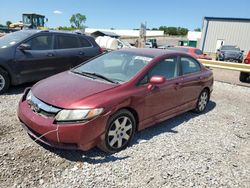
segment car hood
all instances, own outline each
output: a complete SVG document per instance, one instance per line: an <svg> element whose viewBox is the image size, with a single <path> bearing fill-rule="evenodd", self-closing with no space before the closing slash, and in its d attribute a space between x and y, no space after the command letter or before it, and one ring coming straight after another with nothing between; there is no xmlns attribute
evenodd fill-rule
<svg viewBox="0 0 250 188"><path fill-rule="evenodd" d="M62 108L70 108L77 104L86 98L93 95L113 88L119 86L118 84L107 83L100 80L95 80L79 75L73 73L68 71L56 75L41 81L36 84L36 85L32 87L32 93L38 98L44 102L51 105ZM85 106L80 106L83 107Z"/></svg>

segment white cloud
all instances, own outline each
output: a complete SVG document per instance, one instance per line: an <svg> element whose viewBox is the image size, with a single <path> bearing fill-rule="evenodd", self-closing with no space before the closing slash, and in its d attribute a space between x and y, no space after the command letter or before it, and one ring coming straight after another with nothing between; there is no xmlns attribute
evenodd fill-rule
<svg viewBox="0 0 250 188"><path fill-rule="evenodd" d="M62 11L56 10L52 12L55 14L62 14Z"/></svg>

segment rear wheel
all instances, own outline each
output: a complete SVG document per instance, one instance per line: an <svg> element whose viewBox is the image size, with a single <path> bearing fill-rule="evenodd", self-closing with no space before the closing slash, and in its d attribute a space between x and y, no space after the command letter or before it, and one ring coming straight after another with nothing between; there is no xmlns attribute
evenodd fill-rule
<svg viewBox="0 0 250 188"><path fill-rule="evenodd" d="M4 93L5 92L6 92L10 85L10 80L7 72L0 68L0 94Z"/></svg>
<svg viewBox="0 0 250 188"><path fill-rule="evenodd" d="M239 80L242 82L246 82L248 77L250 76L250 73L242 72L240 72Z"/></svg>
<svg viewBox="0 0 250 188"><path fill-rule="evenodd" d="M196 113L202 113L205 109L209 100L209 93L207 89L204 89L200 94L200 95L197 102L195 110Z"/></svg>
<svg viewBox="0 0 250 188"><path fill-rule="evenodd" d="M104 151L110 153L114 153L124 149L128 146L130 142L134 135L135 131L136 124L135 119L133 115L130 111L123 109L121 110L120 110L112 116L108 122L106 129L105 136L102 140L98 147Z"/></svg>

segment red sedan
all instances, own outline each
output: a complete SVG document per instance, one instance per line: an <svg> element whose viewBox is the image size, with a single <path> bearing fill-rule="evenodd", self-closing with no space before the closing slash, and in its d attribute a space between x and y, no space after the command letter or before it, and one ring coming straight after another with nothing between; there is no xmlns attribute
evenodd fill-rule
<svg viewBox="0 0 250 188"><path fill-rule="evenodd" d="M246 72L240 72L240 74L239 78L241 82L249 82L250 80L250 73ZM244 60L243 63L246 64L250 64L250 51L249 49L247 56Z"/></svg>
<svg viewBox="0 0 250 188"><path fill-rule="evenodd" d="M172 117L190 110L194 110L199 113L204 111L209 100L213 87L213 76L211 71L206 68L194 58L188 54L156 49L124 49L107 53L77 67L69 71L61 73L39 82L30 89L26 90L19 104L18 111L18 116L28 134L37 140L54 147L88 150L93 147L98 146L105 151L113 153L121 150L128 146L135 132L141 130Z"/></svg>
<svg viewBox="0 0 250 188"><path fill-rule="evenodd" d="M189 54L195 58L197 59L201 59L212 60L212 58L208 56L209 55L203 53L200 49L192 47L184 46L177 46L173 47L170 47L166 49L173 50L183 52L185 52Z"/></svg>

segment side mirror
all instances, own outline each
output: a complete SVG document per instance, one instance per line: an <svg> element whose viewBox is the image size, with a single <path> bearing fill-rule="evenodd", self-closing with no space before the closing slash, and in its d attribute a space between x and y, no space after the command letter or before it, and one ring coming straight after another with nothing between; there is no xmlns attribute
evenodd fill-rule
<svg viewBox="0 0 250 188"><path fill-rule="evenodd" d="M241 50L242 53L244 53L244 50Z"/></svg>
<svg viewBox="0 0 250 188"><path fill-rule="evenodd" d="M31 46L28 44L22 43L24 44L22 44L18 47L21 51L30 50L31 50Z"/></svg>
<svg viewBox="0 0 250 188"><path fill-rule="evenodd" d="M157 85L162 84L166 82L166 78L163 76L153 76L152 78L151 76L149 83L150 83L148 87L149 90L152 90L156 84Z"/></svg>
<svg viewBox="0 0 250 188"><path fill-rule="evenodd" d="M218 52L220 52L220 49L217 49Z"/></svg>

